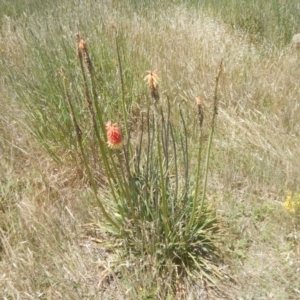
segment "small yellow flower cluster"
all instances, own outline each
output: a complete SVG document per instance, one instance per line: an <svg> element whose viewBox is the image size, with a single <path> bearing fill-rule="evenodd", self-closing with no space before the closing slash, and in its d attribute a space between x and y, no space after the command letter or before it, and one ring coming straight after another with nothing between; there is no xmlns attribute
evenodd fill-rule
<svg viewBox="0 0 300 300"><path fill-rule="evenodd" d="M300 211L300 194L295 193L288 196L283 204L284 208L288 211L292 213L296 213L296 212Z"/></svg>

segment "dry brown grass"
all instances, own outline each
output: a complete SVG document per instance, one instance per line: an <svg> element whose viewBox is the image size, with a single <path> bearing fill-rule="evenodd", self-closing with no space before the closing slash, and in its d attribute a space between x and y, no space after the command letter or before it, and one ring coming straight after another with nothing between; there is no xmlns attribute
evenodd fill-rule
<svg viewBox="0 0 300 300"><path fill-rule="evenodd" d="M104 9L101 16L106 29L111 24L121 26L128 36L128 58L138 70L159 68L161 102L167 94L173 99L172 105L181 104L186 115L195 110L194 96L202 95L204 109L208 110L212 101L215 73L220 60L224 58L224 71L220 84L220 107L208 189L209 199L229 226L229 234L224 239L224 252L229 253L232 258L226 261L235 281L227 292L229 299L296 299L300 297L299 257L300 248L299 228L294 217L283 210L282 203L288 191L300 191L299 121L300 117L299 96L300 61L293 49L268 49L263 44L257 45L251 44L246 36L228 29L225 25L203 14L181 6L147 18L137 14L129 20L121 11ZM97 222L100 216L86 183L79 179L72 165L56 165L39 147L35 140L24 130L22 115L14 101L14 94L3 78L0 88L1 100L0 133L1 137L0 150L0 251L0 298L7 299L132 299L150 288L146 281L154 279L145 274L145 282L141 280L142 274L127 274L120 280L116 278L108 285L109 262L110 258L103 245L95 242L95 238L103 239L103 234L81 228L83 224ZM22 26L17 23L17 30L4 34L0 45L4 52L4 57L16 65L23 65ZM196 116L188 125L190 132L196 132L198 120ZM134 81L142 81L143 73L136 72ZM138 60L142 57L148 57L147 68ZM202 292L198 290L188 299L197 299ZM95 35L90 40L98 40ZM104 292L105 281L107 288Z"/></svg>

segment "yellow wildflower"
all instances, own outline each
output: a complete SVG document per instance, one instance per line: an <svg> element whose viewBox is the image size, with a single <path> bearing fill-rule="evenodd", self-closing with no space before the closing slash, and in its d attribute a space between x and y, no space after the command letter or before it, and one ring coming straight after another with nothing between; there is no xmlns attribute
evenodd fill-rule
<svg viewBox="0 0 300 300"><path fill-rule="evenodd" d="M288 195L284 203L283 204L284 208L288 211L292 213L297 213L295 212L300 211L300 194L295 193L297 194L292 194Z"/></svg>

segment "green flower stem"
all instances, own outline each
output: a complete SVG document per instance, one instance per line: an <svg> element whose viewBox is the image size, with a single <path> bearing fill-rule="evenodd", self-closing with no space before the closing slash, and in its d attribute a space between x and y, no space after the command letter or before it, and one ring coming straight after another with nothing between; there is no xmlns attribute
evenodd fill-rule
<svg viewBox="0 0 300 300"><path fill-rule="evenodd" d="M127 201L126 202L126 203L122 205L129 205L132 216L134 219L135 220L136 220L135 211L132 201L132 197L134 197L133 193L135 193L134 189L131 188L130 183L131 179L131 175L129 172L128 177L127 179L123 168L123 164L121 154L120 156L120 152L117 153L120 167L124 181L128 180L128 184L125 184L125 189L123 192L122 198ZM125 157L126 162L125 162L127 165L127 158ZM125 147L123 147L123 151L125 151Z"/></svg>
<svg viewBox="0 0 300 300"><path fill-rule="evenodd" d="M104 216L109 222L112 225L118 230L120 229L119 225L112 219L106 211L100 199L99 199L96 185L95 181L94 181L92 173L90 169L89 164L84 151L82 143L80 143L80 149L83 160L88 174L89 180L91 184L92 188L93 191L98 204Z"/></svg>
<svg viewBox="0 0 300 300"><path fill-rule="evenodd" d="M105 125L102 117L102 113L97 100L97 94L95 89L94 78L93 72L90 77L91 79L91 85L93 97L93 107L92 104L89 108L91 115L93 119L93 126L98 143L100 149L100 153L104 163L105 168L107 175L109 185L114 199L117 204L118 200L118 197L115 192L115 188L113 183L117 182L121 191L121 195L122 193L124 197L126 193L126 181L124 175L122 180L119 171L113 158L112 151L106 151L107 144L102 141L99 129L96 122L95 116L97 116L100 125L100 129L106 141L106 134ZM85 93L89 99L87 80L86 78L82 60L82 57L79 57L83 77ZM108 162L107 155L110 157ZM94 109L97 111L95 115Z"/></svg>
<svg viewBox="0 0 300 300"><path fill-rule="evenodd" d="M214 123L213 126L211 128L209 139L207 152L206 155L205 168L203 184L203 188L201 200L200 205L200 213L202 213L202 211L206 195L207 183L208 176L208 172L210 156L211 148L212 144L212 140L214 132ZM213 118L214 120L214 117Z"/></svg>
<svg viewBox="0 0 300 300"><path fill-rule="evenodd" d="M202 150L202 145L201 138L199 142L199 147L198 151L197 160L198 161L196 177L196 183L193 200L193 204L191 214L187 228L187 233L189 232L191 227L194 222L196 209L198 200L199 187L200 179L201 164Z"/></svg>
<svg viewBox="0 0 300 300"><path fill-rule="evenodd" d="M205 165L205 169L203 187L202 197L200 205L200 211L202 214L202 211L206 195L207 183L208 175L208 171L210 155L212 145L212 141L214 133L216 119L218 112L218 99L217 94L219 81L222 69L222 66L223 60L221 60L217 74L215 78L214 100L213 105L214 110L213 112L211 124L211 129L209 139L207 152Z"/></svg>
<svg viewBox="0 0 300 300"><path fill-rule="evenodd" d="M74 111L66 86L66 79L64 75L63 79L64 83L64 88L66 99L68 103L71 117L76 134L78 144L83 161L85 167L88 174L88 177L92 187L95 197L100 208L102 213L108 222L112 225L118 230L119 230L119 226L118 225L109 215L105 209L101 201L98 196L96 184L92 175L87 158L84 151L82 141L81 131L78 125Z"/></svg>
<svg viewBox="0 0 300 300"><path fill-rule="evenodd" d="M213 112L211 123L211 127L208 144L206 155L205 165L205 169L203 183L203 187L202 194L199 211L201 215L202 213L203 207L206 195L207 183L208 178L208 174L210 155L212 147L212 143L214 132L215 127L216 117L218 113L218 99L217 94L219 79L221 74L222 68L222 60L221 60L217 74L215 78L215 87L214 91ZM198 163L196 177L196 181L195 192L193 200L193 205L191 214L187 228L188 233L191 227L194 222L197 204L199 190L200 172L201 168L202 146L202 141L200 136L199 143L198 158L197 156Z"/></svg>
<svg viewBox="0 0 300 300"><path fill-rule="evenodd" d="M118 33L116 29L115 34L115 39L117 55L119 71L120 75L120 79L122 92L122 106L124 122L125 129L126 135L129 135L128 124L127 119L127 115L125 99L125 85L123 75L123 71L120 53L118 38Z"/></svg>
<svg viewBox="0 0 300 300"><path fill-rule="evenodd" d="M163 224L165 232L165 241L167 244L167 238L169 234L168 213L167 202L164 171L163 164L161 141L159 135L158 124L157 120L158 116L156 113L155 122L156 138L157 142L158 160L160 175L161 194L161 198L162 202L161 201L162 208Z"/></svg>

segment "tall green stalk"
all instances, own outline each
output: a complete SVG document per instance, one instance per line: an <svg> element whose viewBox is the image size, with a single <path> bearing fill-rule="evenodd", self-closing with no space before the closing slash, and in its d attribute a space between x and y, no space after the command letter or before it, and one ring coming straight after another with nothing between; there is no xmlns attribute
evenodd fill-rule
<svg viewBox="0 0 300 300"><path fill-rule="evenodd" d="M213 137L215 128L215 123L218 112L218 99L217 94L219 81L222 69L222 64L223 60L221 60L217 74L215 78L214 100L213 103L213 113L211 123L211 129L209 137L207 153L206 154L205 168L203 186L202 196L200 206L200 212L202 212L204 203L206 196L208 173L209 163Z"/></svg>
<svg viewBox="0 0 300 300"><path fill-rule="evenodd" d="M165 241L167 244L167 239L169 232L168 209L168 205L167 201L166 192L167 187L165 183L165 170L164 166L165 160L165 155L163 158L163 152L162 145L164 137L160 137L160 133L159 132L157 118L155 119L156 135L157 148L158 156L159 171L160 177L159 182L160 182L162 207L162 211L163 223L165 230ZM168 168L166 171L168 172Z"/></svg>
<svg viewBox="0 0 300 300"><path fill-rule="evenodd" d="M75 129L76 137L78 145L83 162L85 168L87 172L89 180L90 181L93 192L102 213L106 220L118 230L119 230L119 226L118 225L110 216L105 209L100 199L99 200L96 184L91 171L88 160L85 153L82 142L82 133L77 121L76 118L71 100L69 96L66 83L67 83L67 78L66 78L63 73L63 79L65 95L67 101L69 106L71 118L72 121Z"/></svg>
<svg viewBox="0 0 300 300"><path fill-rule="evenodd" d="M213 112L210 129L210 132L206 154L205 166L202 195L200 205L199 212L202 213L204 203L206 196L207 183L208 175L209 162L212 145L213 136L215 127L216 117L218 113L218 100L217 93L219 81L222 69L222 62L221 60L215 80L214 96L213 103ZM197 207L200 181L201 162L202 154L202 144L201 137L200 135L197 160L198 162L196 174L196 183L191 214L187 228L187 233L191 227L195 220L195 215Z"/></svg>
<svg viewBox="0 0 300 300"><path fill-rule="evenodd" d="M95 110L96 110L100 125L100 128L105 140L106 136L105 127L102 117L102 114L97 101L97 96L94 83L94 77L92 63L90 59L86 43L84 39L78 34L76 36L78 44L78 52L77 52L80 64L82 76L83 76L83 86L86 104L92 120L92 127L96 136L102 159L108 176L107 176L109 184L114 199L117 203L118 197L116 194L113 183L118 183L119 187L123 194L125 194L126 188L126 181L124 176L122 181L120 175L120 174L115 162L111 151L106 151L106 145L100 136L100 132L96 121L96 117ZM91 86L93 97L93 104L91 100L87 76L88 75L91 80ZM86 68L83 68L85 64Z"/></svg>
<svg viewBox="0 0 300 300"><path fill-rule="evenodd" d="M124 123L126 135L129 135L128 125L127 118L126 102L125 95L125 85L124 81L122 64L121 60L119 44L118 37L118 32L116 28L115 31L115 40L116 48L118 63L120 79L122 94L122 109L124 121Z"/></svg>

